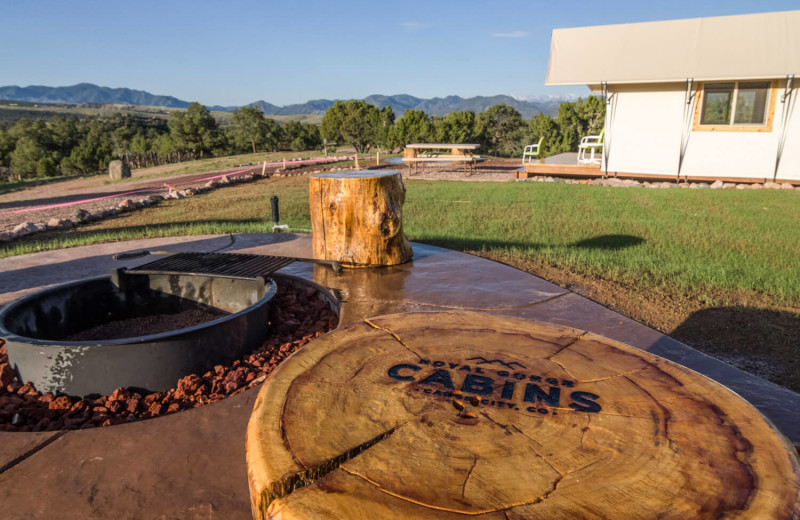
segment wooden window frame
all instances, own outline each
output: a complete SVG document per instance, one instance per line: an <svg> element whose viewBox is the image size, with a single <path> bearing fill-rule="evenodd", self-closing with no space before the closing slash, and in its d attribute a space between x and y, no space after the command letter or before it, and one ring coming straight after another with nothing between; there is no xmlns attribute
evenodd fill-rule
<svg viewBox="0 0 800 520"><path fill-rule="evenodd" d="M776 79L770 81L771 86L769 90L769 98L767 110L767 120L765 124L761 125L745 125L741 124L719 125L701 125L700 120L705 99L705 82L698 83L698 86L693 126L692 131L729 132L770 132L772 131L776 99L778 96L778 87ZM739 83L756 81L758 80L732 80L728 81L716 81L707 83L734 83L734 98L732 102L735 108L736 98L738 95Z"/></svg>

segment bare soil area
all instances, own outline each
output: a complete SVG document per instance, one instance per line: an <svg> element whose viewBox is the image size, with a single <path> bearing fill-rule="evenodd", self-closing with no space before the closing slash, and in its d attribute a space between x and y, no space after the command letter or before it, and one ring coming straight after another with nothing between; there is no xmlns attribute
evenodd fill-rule
<svg viewBox="0 0 800 520"><path fill-rule="evenodd" d="M202 186L207 178L245 169L246 168L233 169L163 178L149 179L119 183L105 184L107 177L101 176L68 180L44 184L23 190L0 195L0 233L8 232L18 225L25 222L46 222L51 219L74 219L77 211L81 209L94 213L108 209L128 199L140 199L155 195L166 196L171 189L182 189ZM261 167L253 167L251 171L261 171ZM147 169L147 175L154 173L154 169ZM273 167L267 171L273 171L278 167ZM169 165L160 168L168 168L175 165ZM137 177L135 170L132 177Z"/></svg>
<svg viewBox="0 0 800 520"><path fill-rule="evenodd" d="M645 293L633 287L559 269L542 262L523 262L502 253L475 251L466 252L508 264L541 277L655 329L683 343L743 370L800 393L800 361L797 355L797 339L800 335L800 306L781 305L762 293L738 290L710 292L706 289L689 292L651 290ZM721 305L707 302L726 302Z"/></svg>
<svg viewBox="0 0 800 520"><path fill-rule="evenodd" d="M515 171L521 168L520 159L512 158L490 158L485 161L478 162L472 171L464 169L463 165L456 163L428 163L413 170L404 165L393 165L392 168L401 172L403 178L413 179L436 180L481 181L492 181L503 182L515 180Z"/></svg>

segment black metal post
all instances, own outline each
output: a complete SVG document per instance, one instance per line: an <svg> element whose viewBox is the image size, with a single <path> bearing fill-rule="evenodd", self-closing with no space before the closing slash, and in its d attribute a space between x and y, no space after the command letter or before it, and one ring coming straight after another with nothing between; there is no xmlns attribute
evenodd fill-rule
<svg viewBox="0 0 800 520"><path fill-rule="evenodd" d="M272 218L273 224L277 226L279 223L280 218L279 217L279 198L273 195L270 199L271 205Z"/></svg>

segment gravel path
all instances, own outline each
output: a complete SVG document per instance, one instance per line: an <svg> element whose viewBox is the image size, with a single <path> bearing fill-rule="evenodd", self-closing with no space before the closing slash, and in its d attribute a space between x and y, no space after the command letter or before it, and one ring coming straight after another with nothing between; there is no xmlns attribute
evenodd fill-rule
<svg viewBox="0 0 800 520"><path fill-rule="evenodd" d="M0 195L0 233L8 233L21 224L28 222L45 224L52 219L73 219L80 208L93 214L108 209L130 199L136 200L145 199L152 195L166 196L170 189L167 184L176 189L202 186L207 178L233 172L250 173L262 171L259 166L255 166L152 179L141 179L122 183L106 184L107 179L101 176L68 180L50 183L11 193ZM424 170L413 174L405 165L393 165L387 166L401 172L405 179L477 181L510 181L514 179L514 172L520 167L518 159L490 159L478 164L472 174L465 174L462 165L447 163L426 165ZM308 166L295 170L299 173L306 173L320 166ZM275 173L278 166L267 167L267 173ZM149 169L145 173L150 176L157 171ZM144 174L134 171L133 179Z"/></svg>
<svg viewBox="0 0 800 520"><path fill-rule="evenodd" d="M74 219L77 209L83 209L91 213L111 208L128 199L142 199L154 195L166 196L170 189L167 184L177 189L202 186L207 178L244 170L241 174L256 171L260 172L262 168L254 166L170 177L137 180L121 183L105 184L107 179L103 177L84 178L51 183L11 193L0 195L0 233L10 231L18 225L25 222L44 223L51 219ZM147 174L152 174L153 170L148 170Z"/></svg>

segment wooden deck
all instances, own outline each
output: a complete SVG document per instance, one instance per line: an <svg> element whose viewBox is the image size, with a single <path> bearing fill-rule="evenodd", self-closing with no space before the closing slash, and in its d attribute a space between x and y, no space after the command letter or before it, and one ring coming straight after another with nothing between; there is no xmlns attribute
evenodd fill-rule
<svg viewBox="0 0 800 520"><path fill-rule="evenodd" d="M565 164L527 163L523 165L524 171L516 171L516 179L522 179L544 175L558 175L587 177L597 177L605 175L599 165L571 165Z"/></svg>
<svg viewBox="0 0 800 520"><path fill-rule="evenodd" d="M579 165L537 163L535 164L523 164L524 171L519 169L515 174L515 179L523 179L540 176L555 176L593 178L603 177L649 181L662 181L673 182L678 180L677 175L610 171L606 172L598 165ZM781 179L775 180L768 178L744 177L704 176L680 175L680 182L703 182L712 183L718 180L724 182L749 184L770 182L787 183L800 187L800 179Z"/></svg>

